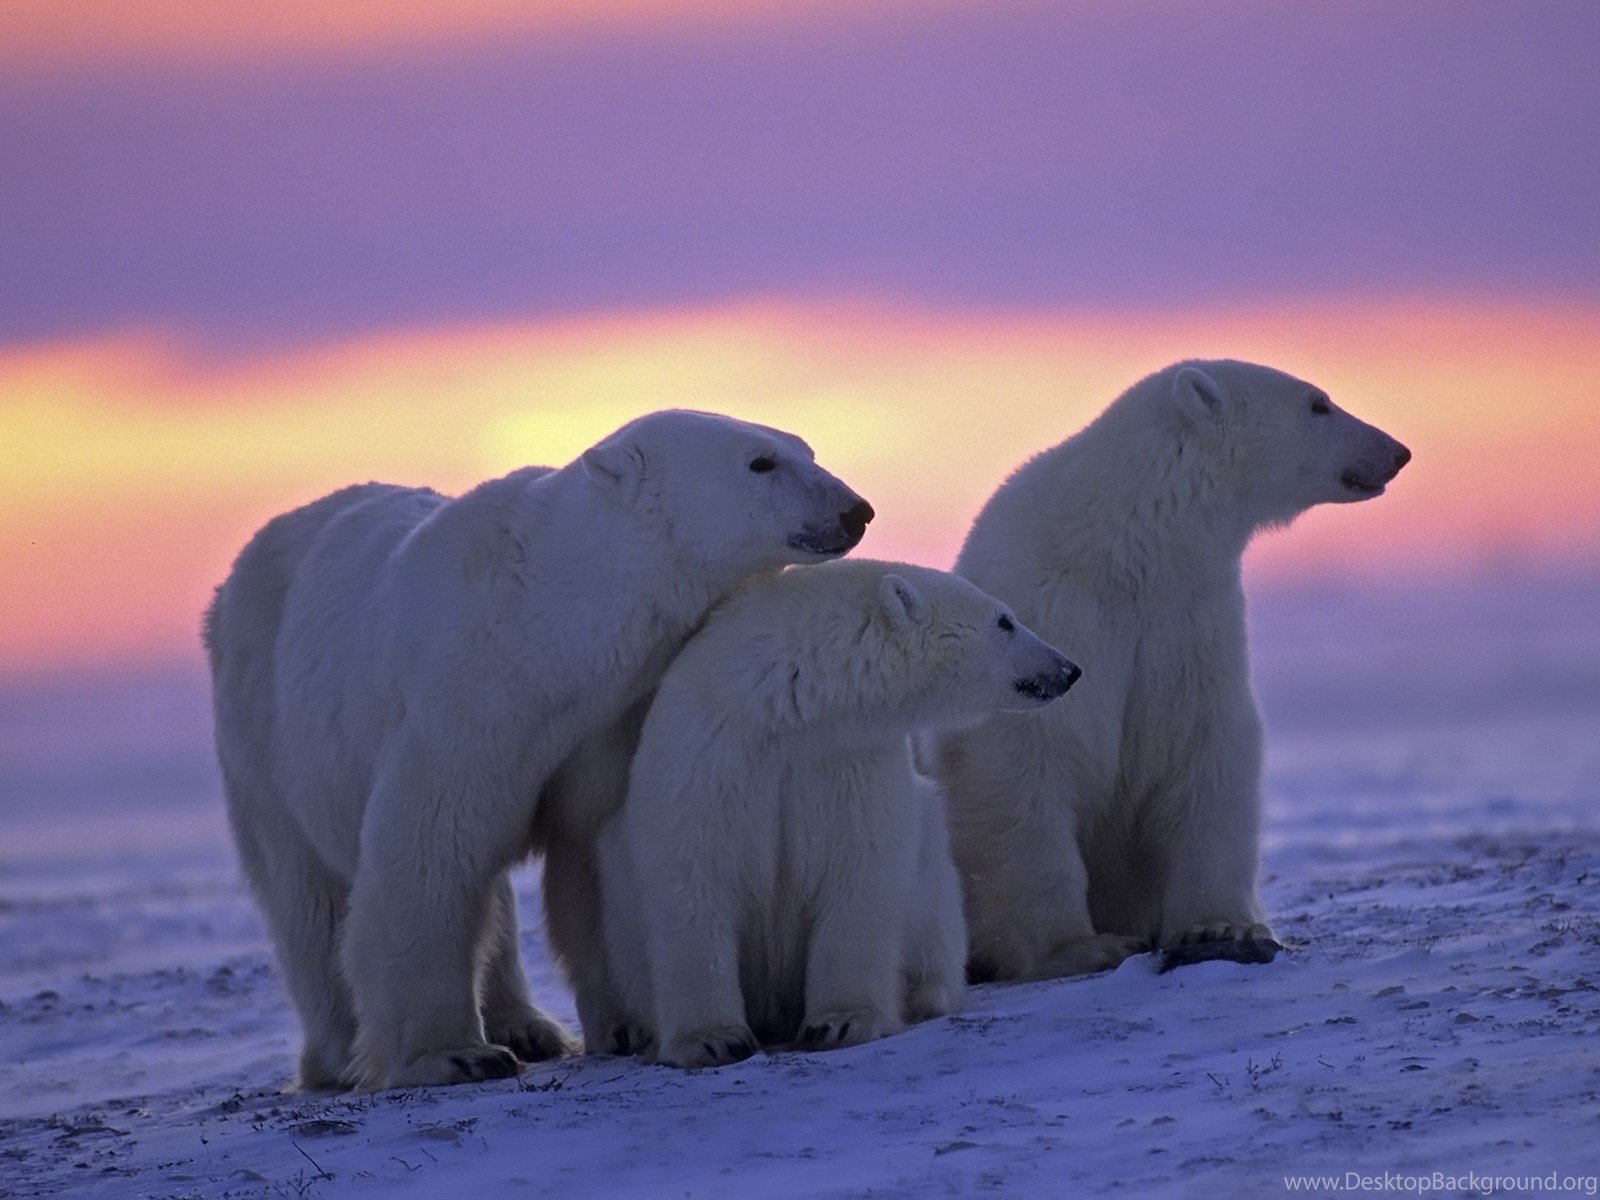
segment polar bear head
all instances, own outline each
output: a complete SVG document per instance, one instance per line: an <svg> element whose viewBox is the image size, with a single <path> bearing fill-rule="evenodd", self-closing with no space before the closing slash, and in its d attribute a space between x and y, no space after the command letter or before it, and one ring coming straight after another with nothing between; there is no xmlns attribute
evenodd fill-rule
<svg viewBox="0 0 1600 1200"><path fill-rule="evenodd" d="M692 695L696 705L717 707L725 719L766 729L820 726L836 736L876 739L924 729L976 724L999 711L1026 711L1043 707L1064 694L1081 674L1076 666L1022 625L1009 608L955 574L906 564L848 558L750 579L714 612L670 670L661 695Z"/></svg>
<svg viewBox="0 0 1600 1200"><path fill-rule="evenodd" d="M1250 527L1282 524L1316 504L1353 502L1377 497L1411 457L1410 451L1396 439L1339 408L1322 389L1278 370L1248 363L1227 360L1179 363L1157 375L1186 428L1186 444L1193 444L1212 468L1221 502L1237 504Z"/></svg>
<svg viewBox="0 0 1600 1200"><path fill-rule="evenodd" d="M719 415L685 410L668 410L637 418L582 454L581 467L605 495L668 538L681 559L734 576L765 568L823 560L845 554L857 545L874 515L872 507L844 483L817 465L811 447L792 434Z"/></svg>
<svg viewBox="0 0 1600 1200"><path fill-rule="evenodd" d="M883 569L876 589L882 653L891 664L903 664L897 676L906 687L905 697L930 725L949 727L977 723L999 711L1014 712L1037 710L1062 696L1081 676L1079 667L1028 629L1007 606L955 574L902 564L876 564Z"/></svg>

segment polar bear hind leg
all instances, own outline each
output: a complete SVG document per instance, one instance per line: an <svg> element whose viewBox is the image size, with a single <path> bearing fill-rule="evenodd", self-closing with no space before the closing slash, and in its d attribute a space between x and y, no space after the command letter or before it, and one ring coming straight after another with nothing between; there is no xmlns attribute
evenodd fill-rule
<svg viewBox="0 0 1600 1200"><path fill-rule="evenodd" d="M301 1021L304 1035L295 1088L303 1090L343 1089L353 1085L352 1054L356 1025L350 994L339 968L339 948L348 900L348 887L322 864L303 835L285 815L245 797L237 778L225 773L229 812L244 871L265 915L275 947L278 968ZM275 827L267 837L261 823L275 818Z"/></svg>

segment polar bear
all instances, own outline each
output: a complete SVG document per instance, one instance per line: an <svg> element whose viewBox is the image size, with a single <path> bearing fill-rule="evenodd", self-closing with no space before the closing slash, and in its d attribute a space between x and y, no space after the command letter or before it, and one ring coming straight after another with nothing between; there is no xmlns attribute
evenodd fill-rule
<svg viewBox="0 0 1600 1200"><path fill-rule="evenodd" d="M816 465L807 444L789 434L716 415L672 410L634 420L561 469L524 468L450 500L430 490L371 484L348 488L270 521L244 549L208 611L204 630L212 665L217 748L235 840L304 1028L299 1086L376 1088L452 1083L514 1074L520 1059L548 1058L571 1047L564 1030L531 1003L519 959L508 867L565 831L598 825L592 815L560 811L577 804L619 804L623 786L558 787L566 763L607 745L714 602L749 574L837 556L856 546L873 511L856 493Z"/></svg>
<svg viewBox="0 0 1600 1200"><path fill-rule="evenodd" d="M1148 945L1269 937L1256 893L1261 729L1248 678L1241 557L1252 536L1317 504L1360 501L1380 495L1411 455L1397 440L1339 409L1321 389L1274 369L1231 360L1170 365L1133 386L1081 432L1030 460L997 490L972 525L955 570L1002 600L1049 641L1083 648L1088 681L1073 703L1029 720L1006 716L937 738L930 767L948 791L953 849L965 888L973 978L1032 979L1099 970Z"/></svg>
<svg viewBox="0 0 1600 1200"><path fill-rule="evenodd" d="M965 986L965 935L940 791L913 768L911 734L978 721L996 711L1032 711L1062 696L1078 676L1077 667L1022 626L1006 607L954 575L915 566L856 560L795 569L749 582L714 612L668 670L645 719L625 804L602 836L601 856L607 951L631 1027L615 1040L617 1050L655 1047L655 1060L683 1067L713 1066L750 1055L758 1045L797 1041L806 1048L831 1048L865 1042L960 1006Z"/></svg>

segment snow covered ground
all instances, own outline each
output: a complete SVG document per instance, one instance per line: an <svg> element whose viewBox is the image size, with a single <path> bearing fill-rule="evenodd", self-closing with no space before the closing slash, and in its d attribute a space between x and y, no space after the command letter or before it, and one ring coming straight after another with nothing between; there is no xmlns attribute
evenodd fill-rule
<svg viewBox="0 0 1600 1200"><path fill-rule="evenodd" d="M1270 966L1206 963L1158 976L1148 955L1096 979L976 989L966 1013L873 1045L818 1056L785 1052L694 1075L617 1059L564 1060L501 1083L350 1098L281 1095L296 1036L258 920L237 882L207 757L204 696L192 674L11 686L0 701L0 1195L96 1197L589 1196L812 1197L1284 1195L1285 1177L1414 1176L1434 1194L1471 1194L1497 1176L1577 1177L1575 1195L1600 1191L1600 591L1590 584L1553 582L1516 588L1276 593L1255 598L1256 671L1271 734L1265 896L1289 951ZM537 994L570 1018L571 1006L546 964L524 874L525 949ZM1501 1194L1537 1194L1514 1180Z"/></svg>

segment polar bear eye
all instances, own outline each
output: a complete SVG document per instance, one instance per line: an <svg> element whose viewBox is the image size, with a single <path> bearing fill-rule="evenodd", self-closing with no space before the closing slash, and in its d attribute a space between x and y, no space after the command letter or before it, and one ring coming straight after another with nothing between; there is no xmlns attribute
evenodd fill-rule
<svg viewBox="0 0 1600 1200"><path fill-rule="evenodd" d="M750 471L757 473L767 473L777 468L777 461L773 456L763 455L755 458L749 464Z"/></svg>
<svg viewBox="0 0 1600 1200"><path fill-rule="evenodd" d="M1010 617L1005 615L1001 615L996 622L998 628L1007 633L1014 632L1015 628L1014 623Z"/></svg>
<svg viewBox="0 0 1600 1200"><path fill-rule="evenodd" d="M1331 407L1329 403L1325 398L1319 397L1313 397L1311 401L1311 412L1316 415L1329 415L1331 412Z"/></svg>

